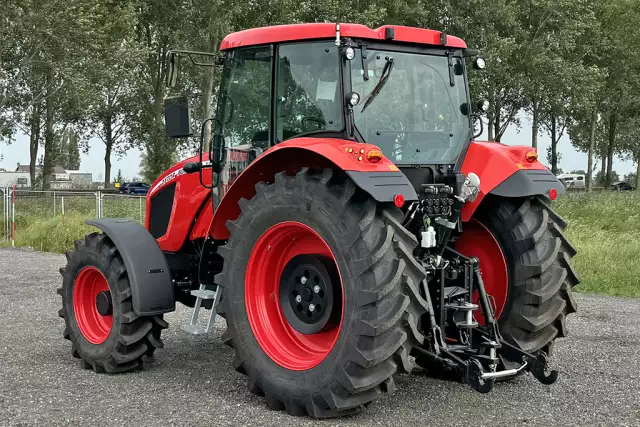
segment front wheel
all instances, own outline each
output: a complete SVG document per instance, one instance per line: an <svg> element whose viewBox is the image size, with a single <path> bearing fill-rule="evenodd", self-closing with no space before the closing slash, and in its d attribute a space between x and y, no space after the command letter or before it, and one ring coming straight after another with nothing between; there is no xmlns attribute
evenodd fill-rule
<svg viewBox="0 0 640 427"><path fill-rule="evenodd" d="M228 320L225 341L235 349L235 369L248 376L249 390L265 397L267 405L273 409L284 409L291 414L318 417L338 416L356 412L384 393L395 391L393 374L411 369L408 355L413 347L422 343L425 338L418 332L417 321L426 311L426 302L419 296L418 287L426 274L410 253L418 241L399 224L400 211L394 207L381 205L359 190L343 173L326 170L315 171L304 169L295 175L277 174L274 183L258 183L253 199L239 201L242 212L236 221L229 222L230 237L227 244L218 250L224 259L224 270L215 278L224 291L220 310Z"/></svg>
<svg viewBox="0 0 640 427"><path fill-rule="evenodd" d="M112 241L105 234L91 233L83 241L76 241L74 250L67 253L67 265L60 270L63 280L63 286L57 290L62 298L62 308L58 313L65 321L64 337L72 342L72 356L81 359L85 368L110 373L130 371L142 366L144 360L150 361L155 349L163 346L160 336L161 331L168 326L161 316L138 316L133 312L131 290L126 268L120 254Z"/></svg>

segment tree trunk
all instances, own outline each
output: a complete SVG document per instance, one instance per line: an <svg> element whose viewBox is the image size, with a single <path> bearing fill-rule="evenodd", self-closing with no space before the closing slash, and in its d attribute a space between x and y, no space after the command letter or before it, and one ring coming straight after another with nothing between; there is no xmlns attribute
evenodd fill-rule
<svg viewBox="0 0 640 427"><path fill-rule="evenodd" d="M47 73L46 81L47 89L47 95L45 101L45 133L44 160L42 170L42 189L47 191L50 187L50 181L52 176L56 154L55 137L53 128L54 124L54 101L51 93L53 89L53 72L49 69Z"/></svg>
<svg viewBox="0 0 640 427"><path fill-rule="evenodd" d="M30 178L31 188L35 190L36 180L36 167L38 150L39 146L40 130L40 124L41 120L40 115L40 105L33 105L33 113L30 119Z"/></svg>
<svg viewBox="0 0 640 427"><path fill-rule="evenodd" d="M614 151L615 140L617 121L617 113L613 112L615 113L611 113L609 121L608 143L607 158L607 166L605 183L605 187L609 187L612 183L612 167Z"/></svg>
<svg viewBox="0 0 640 427"><path fill-rule="evenodd" d="M494 103L494 99L491 95L489 98L490 105L490 109L488 113L487 114L488 121L487 126L487 135L488 133L487 140L489 141L493 141L494 139L494 129L495 113L494 115L495 108Z"/></svg>
<svg viewBox="0 0 640 427"><path fill-rule="evenodd" d="M555 114L552 114L551 119L551 161L552 173L557 176L557 147L556 122L556 118Z"/></svg>
<svg viewBox="0 0 640 427"><path fill-rule="evenodd" d="M537 150L538 144L539 123L538 112L537 103L534 103L533 107L532 120L532 148L536 148Z"/></svg>
<svg viewBox="0 0 640 427"><path fill-rule="evenodd" d="M589 143L588 156L588 166L586 180L586 191L591 193L592 189L592 180L593 162L595 143L595 136L597 120L597 107L594 107L591 118L591 126Z"/></svg>
<svg viewBox="0 0 640 427"><path fill-rule="evenodd" d="M599 185L604 185L604 181L606 176L606 167L607 159L606 148L602 149L601 157L601 161L600 176L601 176L600 180Z"/></svg>
<svg viewBox="0 0 640 427"><path fill-rule="evenodd" d="M105 163L104 176L104 189L111 187L110 186L111 159L110 161L113 146L112 123L111 116L108 114L103 123L103 129L105 137L105 155L104 159Z"/></svg>
<svg viewBox="0 0 640 427"><path fill-rule="evenodd" d="M496 142L500 142L501 138L500 129L501 117L501 109L499 105L497 105L495 109L495 113L494 115L495 119L494 124L494 138Z"/></svg>

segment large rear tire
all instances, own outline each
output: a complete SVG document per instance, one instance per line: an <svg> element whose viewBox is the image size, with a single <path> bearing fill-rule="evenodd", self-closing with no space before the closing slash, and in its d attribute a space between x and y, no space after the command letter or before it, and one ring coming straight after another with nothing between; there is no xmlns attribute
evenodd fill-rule
<svg viewBox="0 0 640 427"><path fill-rule="evenodd" d="M577 252L563 232L567 223L540 198L511 199L491 197L486 199L475 217L480 224L471 224L466 228L481 234L482 228L488 231L498 244L504 258L500 260L490 254L490 239L480 246L475 242L465 241L464 231L456 246L466 255L480 257L480 268L483 273L488 269L493 281L487 284L489 294L494 293L498 321L503 338L529 352L543 351L550 356L556 338L567 336L566 316L576 311L577 306L572 294L572 288L579 283L579 278L569 261ZM500 274L498 266L507 264L507 275Z"/></svg>
<svg viewBox="0 0 640 427"><path fill-rule="evenodd" d="M163 346L160 336L162 330L168 326L161 316L142 317L135 314L132 305L131 288L124 263L117 249L111 240L105 234L93 233L86 236L85 241L76 241L74 250L66 253L67 266L59 270L63 278L63 286L57 290L62 297L62 308L58 313L65 321L64 337L72 342L72 356L81 359L85 368L101 372L113 373L129 371L141 367L144 361L151 361L155 349ZM101 304L97 304L97 298Z"/></svg>
<svg viewBox="0 0 640 427"><path fill-rule="evenodd" d="M319 417L339 416L357 412L384 393L395 391L393 375L398 371L408 371L412 368L408 357L412 348L425 340L416 327L418 320L426 311L426 304L417 290L426 273L410 253L418 241L400 225L401 212L394 207L380 204L359 189L341 171L304 169L295 175L278 174L272 184L258 183L253 199L239 201L242 212L237 220L228 222L230 237L227 244L218 250L224 259L223 272L215 277L224 290L220 309L227 321L226 342L235 349L234 368L247 376L250 391L265 397L267 405L273 409L285 409L289 414ZM297 296L304 294L297 287L305 273L295 274L297 260L315 271L334 270L318 283L333 282L332 315L317 318L324 323L315 328L315 323L305 331L285 308L291 301L295 312ZM291 285L292 296L281 292L281 286L286 286L289 271L294 279ZM309 257L324 260L318 263Z"/></svg>

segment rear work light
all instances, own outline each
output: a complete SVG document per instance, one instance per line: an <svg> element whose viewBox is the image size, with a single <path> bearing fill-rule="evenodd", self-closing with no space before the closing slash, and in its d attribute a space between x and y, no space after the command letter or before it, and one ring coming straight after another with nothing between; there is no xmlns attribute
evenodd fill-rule
<svg viewBox="0 0 640 427"><path fill-rule="evenodd" d="M371 163L377 163L381 161L383 156L381 151L377 149L372 149L367 152L367 157L366 155L367 160Z"/></svg>
<svg viewBox="0 0 640 427"><path fill-rule="evenodd" d="M525 160L529 163L533 163L538 160L538 155L537 151L533 150L530 150L526 152L525 156Z"/></svg>

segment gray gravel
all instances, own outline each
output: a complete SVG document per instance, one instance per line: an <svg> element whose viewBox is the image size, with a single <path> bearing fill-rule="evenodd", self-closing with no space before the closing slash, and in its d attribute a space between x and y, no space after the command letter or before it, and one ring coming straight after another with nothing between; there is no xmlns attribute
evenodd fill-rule
<svg viewBox="0 0 640 427"><path fill-rule="evenodd" d="M60 282L58 268L64 264L64 256L0 248L0 426L58 426L81 425L173 426L272 425L285 426L332 425L497 425L501 426L538 425L640 425L640 300L632 300L578 295L579 312L569 318L570 337L558 341L552 363L562 372L559 381L551 386L542 386L529 375L500 385L489 395L481 395L461 384L431 379L416 372L397 378L398 393L383 397L364 414L344 419L321 421L297 418L267 409L262 399L249 393L244 378L231 368L232 350L220 342L224 326L221 322L212 336L196 337L183 333L179 327L189 314L184 307L166 317L171 327L163 337L165 348L158 351L155 363L138 372L116 376L100 375L82 369L79 361L71 357L69 342L62 338L63 321L57 316L61 298L54 292Z"/></svg>

